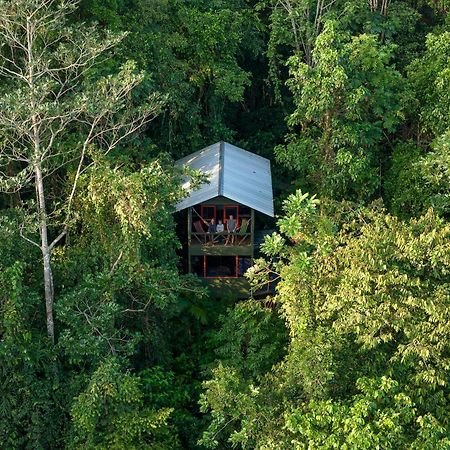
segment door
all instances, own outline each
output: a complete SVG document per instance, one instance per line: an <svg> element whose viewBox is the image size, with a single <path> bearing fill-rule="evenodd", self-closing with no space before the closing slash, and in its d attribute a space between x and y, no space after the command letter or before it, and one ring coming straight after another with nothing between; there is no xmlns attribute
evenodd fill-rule
<svg viewBox="0 0 450 450"><path fill-rule="evenodd" d="M239 206L237 205L226 205L224 206L223 215L224 213L223 221L225 224L228 219L230 215L232 215L236 221L236 223L238 223L239 215Z"/></svg>

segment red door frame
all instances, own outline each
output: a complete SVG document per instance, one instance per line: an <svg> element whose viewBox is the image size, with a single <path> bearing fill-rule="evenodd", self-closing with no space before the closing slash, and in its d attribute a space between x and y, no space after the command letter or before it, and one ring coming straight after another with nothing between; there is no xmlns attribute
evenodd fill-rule
<svg viewBox="0 0 450 450"><path fill-rule="evenodd" d="M236 214L235 218L236 222L236 226L239 226L239 205L237 204L233 205L224 205L223 212L223 223L226 224L228 218L226 214L226 209L229 208L236 208Z"/></svg>

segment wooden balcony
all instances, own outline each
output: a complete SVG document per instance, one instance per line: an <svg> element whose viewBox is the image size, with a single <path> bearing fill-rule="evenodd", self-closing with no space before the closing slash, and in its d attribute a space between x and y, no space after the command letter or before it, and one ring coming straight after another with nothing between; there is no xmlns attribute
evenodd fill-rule
<svg viewBox="0 0 450 450"><path fill-rule="evenodd" d="M189 245L190 254L193 255L253 255L252 234L250 233L233 233L223 232L209 233L205 232L203 233L191 233L191 237Z"/></svg>

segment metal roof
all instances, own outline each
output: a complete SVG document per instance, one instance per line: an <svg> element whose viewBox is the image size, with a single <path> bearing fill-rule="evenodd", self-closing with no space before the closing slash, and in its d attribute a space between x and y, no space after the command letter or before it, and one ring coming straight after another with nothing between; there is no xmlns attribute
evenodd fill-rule
<svg viewBox="0 0 450 450"><path fill-rule="evenodd" d="M208 175L209 183L205 183L197 190L191 190L189 180L184 181L182 187L190 192L189 196L181 201L176 206L177 211L187 208L219 196L223 196L238 203L245 205L272 217L274 216L271 172L269 160L225 142L221 141L178 160L175 164L179 166L185 165L204 172Z"/></svg>

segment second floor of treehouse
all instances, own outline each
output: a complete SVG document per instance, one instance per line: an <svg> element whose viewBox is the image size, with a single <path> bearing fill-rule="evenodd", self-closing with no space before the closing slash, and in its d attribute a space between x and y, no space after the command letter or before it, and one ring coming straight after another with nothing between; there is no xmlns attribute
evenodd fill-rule
<svg viewBox="0 0 450 450"><path fill-rule="evenodd" d="M187 221L187 231L189 251L190 255L232 255L253 256L254 248L255 220L255 210L245 205L236 202L224 197L216 197L216 198L188 208Z"/></svg>

